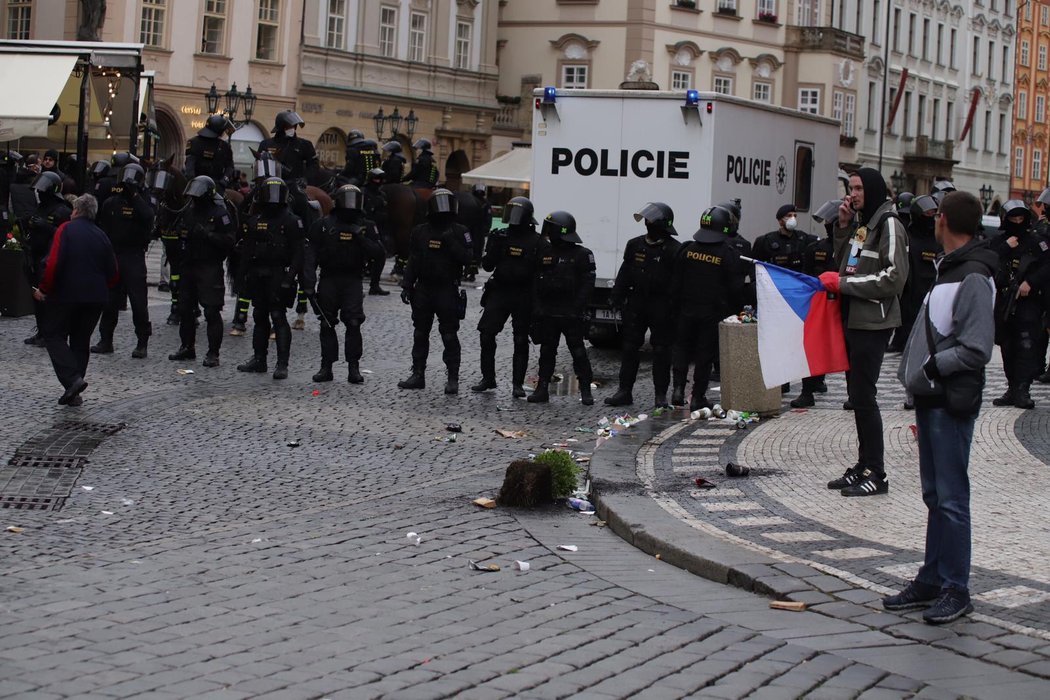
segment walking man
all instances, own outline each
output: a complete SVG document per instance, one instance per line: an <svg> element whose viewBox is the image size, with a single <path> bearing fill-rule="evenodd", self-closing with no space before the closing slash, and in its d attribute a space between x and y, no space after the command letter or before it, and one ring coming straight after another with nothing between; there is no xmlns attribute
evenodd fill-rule
<svg viewBox="0 0 1050 700"><path fill-rule="evenodd" d="M968 590L971 551L970 492L967 470L972 437L984 382L984 369L991 356L995 336L993 276L997 266L997 255L974 238L981 219L981 204L972 194L954 191L945 196L935 223L935 237L945 250L937 260L936 278L910 333L897 377L914 398L919 449L919 463L922 497L928 509L925 560L915 579L902 592L882 599L885 609L894 611L924 608L923 619L930 624L949 623L973 611ZM971 405L960 407L946 395L946 384L953 384L953 392L969 385Z"/></svg>

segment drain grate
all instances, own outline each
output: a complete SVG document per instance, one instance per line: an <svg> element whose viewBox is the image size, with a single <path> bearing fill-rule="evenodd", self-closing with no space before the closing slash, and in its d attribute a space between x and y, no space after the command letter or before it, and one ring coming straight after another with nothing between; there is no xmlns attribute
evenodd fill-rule
<svg viewBox="0 0 1050 700"><path fill-rule="evenodd" d="M101 423L81 421L61 421L53 426L52 430L68 431L96 432L106 436L112 436L127 426L125 423Z"/></svg>
<svg viewBox="0 0 1050 700"><path fill-rule="evenodd" d="M10 496L0 495L0 509L37 510L41 511L46 510L57 511L65 504L66 497L36 497Z"/></svg>
<svg viewBox="0 0 1050 700"><path fill-rule="evenodd" d="M28 510L58 510L69 496L76 481L83 471L81 467L57 466L47 468L35 466L17 466L9 465L0 470L0 507Z"/></svg>
<svg viewBox="0 0 1050 700"><path fill-rule="evenodd" d="M68 468L81 467L86 460L80 456L43 455L37 454L17 454L9 460L9 466L17 467L52 468Z"/></svg>

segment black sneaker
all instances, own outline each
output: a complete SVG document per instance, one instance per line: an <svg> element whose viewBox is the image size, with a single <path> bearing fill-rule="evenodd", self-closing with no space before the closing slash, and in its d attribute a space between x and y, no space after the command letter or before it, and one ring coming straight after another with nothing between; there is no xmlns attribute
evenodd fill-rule
<svg viewBox="0 0 1050 700"><path fill-rule="evenodd" d="M866 469L859 474L859 481L852 485L842 489L841 495L847 497L858 497L880 495L888 493L888 480L884 477L880 477L870 470Z"/></svg>
<svg viewBox="0 0 1050 700"><path fill-rule="evenodd" d="M903 611L930 607L937 601L940 595L940 587L916 581L912 581L899 593L882 599L883 609L890 611Z"/></svg>
<svg viewBox="0 0 1050 700"><path fill-rule="evenodd" d="M923 612L923 620L929 624L944 624L952 622L974 611L968 591L954 588L950 588L945 590L932 606Z"/></svg>
<svg viewBox="0 0 1050 700"><path fill-rule="evenodd" d="M859 475L862 470L859 466L855 466L846 469L844 473L841 477L832 480L827 483L827 489L839 490L854 485L860 481Z"/></svg>
<svg viewBox="0 0 1050 700"><path fill-rule="evenodd" d="M842 407L844 411L853 411L853 404L848 400L847 400L843 402Z"/></svg>

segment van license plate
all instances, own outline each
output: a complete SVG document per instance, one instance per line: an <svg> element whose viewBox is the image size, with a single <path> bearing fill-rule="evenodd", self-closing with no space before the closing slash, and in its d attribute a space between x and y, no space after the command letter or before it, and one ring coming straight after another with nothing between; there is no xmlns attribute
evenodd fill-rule
<svg viewBox="0 0 1050 700"><path fill-rule="evenodd" d="M611 309L596 309L596 314L595 316L596 320L613 321L621 321L621 314L619 311Z"/></svg>

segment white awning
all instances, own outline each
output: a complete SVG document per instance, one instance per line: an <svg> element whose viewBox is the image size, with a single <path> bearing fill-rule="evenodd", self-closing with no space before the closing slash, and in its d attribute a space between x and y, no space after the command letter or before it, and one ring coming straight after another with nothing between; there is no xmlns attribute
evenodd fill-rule
<svg viewBox="0 0 1050 700"><path fill-rule="evenodd" d="M463 182L470 184L478 184L528 189L531 181L532 164L531 149L526 147L517 147L489 162L462 175Z"/></svg>
<svg viewBox="0 0 1050 700"><path fill-rule="evenodd" d="M5 53L0 61L0 94L7 96L0 105L0 142L33 136L46 137L50 115L72 73L78 59L77 55L47 54L19 54Z"/></svg>

